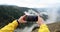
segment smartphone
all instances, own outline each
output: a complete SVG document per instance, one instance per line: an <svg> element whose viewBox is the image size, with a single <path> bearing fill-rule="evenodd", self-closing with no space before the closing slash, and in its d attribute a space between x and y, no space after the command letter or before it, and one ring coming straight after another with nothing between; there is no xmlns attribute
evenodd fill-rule
<svg viewBox="0 0 60 32"><path fill-rule="evenodd" d="M38 21L38 16L34 15L26 15L25 20L26 21L28 21L33 22L31 21L35 22Z"/></svg>

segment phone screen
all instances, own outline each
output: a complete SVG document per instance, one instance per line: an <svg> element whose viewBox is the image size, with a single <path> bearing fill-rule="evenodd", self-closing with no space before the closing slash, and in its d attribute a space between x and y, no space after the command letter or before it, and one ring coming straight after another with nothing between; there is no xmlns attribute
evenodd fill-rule
<svg viewBox="0 0 60 32"><path fill-rule="evenodd" d="M25 18L26 21L38 21L38 16L33 16L27 15Z"/></svg>

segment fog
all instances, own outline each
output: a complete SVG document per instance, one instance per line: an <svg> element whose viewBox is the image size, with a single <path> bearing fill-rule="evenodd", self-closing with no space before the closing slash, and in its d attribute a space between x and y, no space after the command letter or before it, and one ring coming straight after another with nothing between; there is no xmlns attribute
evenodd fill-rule
<svg viewBox="0 0 60 32"><path fill-rule="evenodd" d="M0 5L15 5L20 7L24 7L35 8L44 8L54 6L59 4L60 6L60 0L0 0Z"/></svg>

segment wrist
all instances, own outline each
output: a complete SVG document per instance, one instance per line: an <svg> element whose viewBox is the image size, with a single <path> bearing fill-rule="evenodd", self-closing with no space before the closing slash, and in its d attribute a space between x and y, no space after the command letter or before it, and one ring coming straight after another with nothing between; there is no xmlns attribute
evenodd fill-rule
<svg viewBox="0 0 60 32"><path fill-rule="evenodd" d="M18 20L17 18L18 25L19 24L20 24Z"/></svg>

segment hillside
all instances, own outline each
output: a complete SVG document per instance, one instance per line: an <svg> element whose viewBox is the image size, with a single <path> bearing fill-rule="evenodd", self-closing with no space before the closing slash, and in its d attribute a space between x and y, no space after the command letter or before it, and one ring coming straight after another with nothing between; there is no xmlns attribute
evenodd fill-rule
<svg viewBox="0 0 60 32"><path fill-rule="evenodd" d="M21 16L25 14L22 12L27 11L30 9L25 7L21 7L10 5L0 5L0 28L1 28L8 24L9 23L10 23L14 20L19 18Z"/></svg>
<svg viewBox="0 0 60 32"><path fill-rule="evenodd" d="M57 23L48 24L48 28L49 28L51 32L60 32L60 22L55 22ZM38 31L37 27L36 29L31 32L37 32Z"/></svg>

